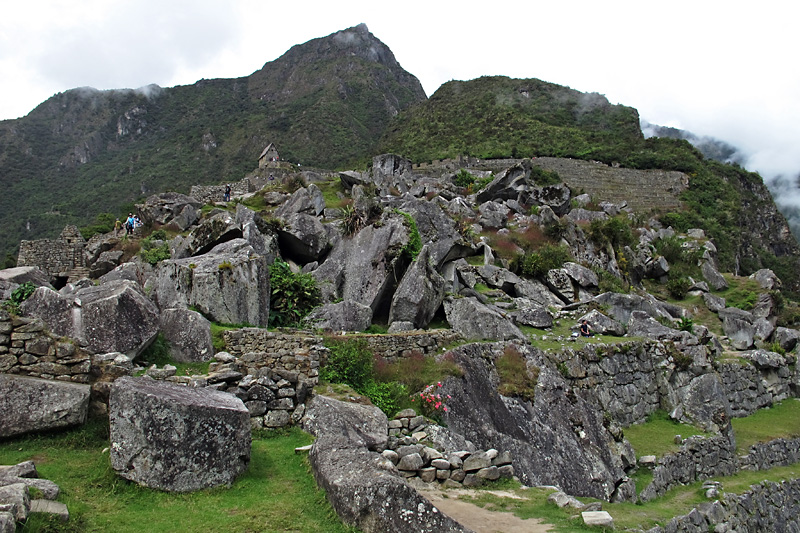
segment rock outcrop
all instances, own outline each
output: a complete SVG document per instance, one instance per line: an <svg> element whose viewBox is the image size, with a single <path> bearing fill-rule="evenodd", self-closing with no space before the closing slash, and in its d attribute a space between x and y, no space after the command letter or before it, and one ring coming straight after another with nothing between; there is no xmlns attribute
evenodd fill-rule
<svg viewBox="0 0 800 533"><path fill-rule="evenodd" d="M246 324L265 327L268 323L270 294L269 265L266 258L256 254L252 246L243 239L238 238L218 245L206 254L190 258L162 261L157 268L154 283L156 299L160 308L186 308L192 306L215 322L234 324Z"/></svg>
<svg viewBox="0 0 800 533"><path fill-rule="evenodd" d="M346 403L319 395L312 398L303 427L317 437L309 456L314 476L318 483L325 491L333 507L345 523L369 533L388 532L463 532L470 531L442 513L405 482L391 462L378 453L385 448L387 440L387 417L375 407Z"/></svg>

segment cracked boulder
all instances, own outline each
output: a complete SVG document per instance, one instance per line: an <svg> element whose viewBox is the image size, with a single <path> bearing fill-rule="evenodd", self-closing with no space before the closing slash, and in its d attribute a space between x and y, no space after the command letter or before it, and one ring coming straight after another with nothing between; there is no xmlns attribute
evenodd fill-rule
<svg viewBox="0 0 800 533"><path fill-rule="evenodd" d="M92 285L67 294L61 294L41 286L20 306L25 314L41 318L55 334L75 339L91 353L121 352L134 359L154 340L158 332L158 310L151 300L146 297L137 283L127 280L115 280L96 286Z"/></svg>
<svg viewBox="0 0 800 533"><path fill-rule="evenodd" d="M439 533L470 531L441 512L404 481L391 461L380 455L388 440L388 422L386 416L376 407L343 402L320 395L315 395L303 420L303 428L317 437L309 454L312 472L319 486L323 488L332 506L343 522L367 533L404 532Z"/></svg>
<svg viewBox="0 0 800 533"><path fill-rule="evenodd" d="M91 389L89 385L4 374L0 374L0 410L3 414L3 419L0 425L0 438L8 437L30 433L55 430L82 425L86 420Z"/></svg>
<svg viewBox="0 0 800 533"><path fill-rule="evenodd" d="M198 312L182 308L168 308L161 311L159 318L159 327L165 339L170 345L170 353L174 361L181 362L202 362L212 360L214 353L210 322Z"/></svg>
<svg viewBox="0 0 800 533"><path fill-rule="evenodd" d="M447 319L452 328L466 339L482 340L496 340L525 339L526 337L513 322L511 317L493 306L484 304L474 297L464 297L460 298L448 298L444 300L444 307Z"/></svg>
<svg viewBox="0 0 800 533"><path fill-rule="evenodd" d="M162 309L193 307L214 322L233 324L245 324L264 327L268 325L270 294L270 273L268 260L255 252L251 245L243 239L236 239L219 245L206 254L195 257L163 261L158 264L153 281L156 301Z"/></svg>
<svg viewBox="0 0 800 533"><path fill-rule="evenodd" d="M147 487L172 492L187 492L221 486L228 486L247 469L250 459L251 433L249 412L240 399L233 395L207 388L193 388L147 378L122 377L112 384L109 403L110 439L110 460L112 468L122 477Z"/></svg>
<svg viewBox="0 0 800 533"><path fill-rule="evenodd" d="M426 245L406 272L395 291L389 313L389 323L400 322L412 322L416 328L423 328L427 326L442 303L444 296L445 279L433 268L429 245Z"/></svg>

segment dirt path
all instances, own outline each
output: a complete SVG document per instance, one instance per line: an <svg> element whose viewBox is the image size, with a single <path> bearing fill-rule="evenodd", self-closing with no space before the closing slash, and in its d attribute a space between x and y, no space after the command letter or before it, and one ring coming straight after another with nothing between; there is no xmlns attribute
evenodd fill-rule
<svg viewBox="0 0 800 533"><path fill-rule="evenodd" d="M509 512L495 511L483 508L472 503L467 499L461 499L462 496L476 494L476 492L467 489L449 490L445 492L438 490L417 490L440 510L463 525L478 533L542 533L551 531L552 526L544 523L537 519L521 519ZM501 491L480 491L484 493L488 492L497 496L507 498L520 498L511 492Z"/></svg>

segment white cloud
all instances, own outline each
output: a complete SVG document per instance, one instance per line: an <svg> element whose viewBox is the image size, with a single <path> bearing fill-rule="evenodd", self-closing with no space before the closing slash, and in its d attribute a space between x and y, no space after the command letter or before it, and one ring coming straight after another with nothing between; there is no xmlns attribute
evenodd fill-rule
<svg viewBox="0 0 800 533"><path fill-rule="evenodd" d="M409 0L400 6L362 0L288 2L189 0L85 0L78 4L68 0L31 0L6 6L0 22L0 119L22 116L55 93L75 87L134 88L153 83L166 87L212 78L246 76L280 56L292 46L361 23L391 48L402 67L418 77L429 96L445 81L489 75L534 78L608 96L610 101L636 107L646 120L720 138L744 149L766 174L796 169L800 142L799 69L794 68L794 20L785 1L766 0L758 4L736 0L677 0L667 5L630 0L577 0L547 3L500 0L476 8L462 2Z"/></svg>

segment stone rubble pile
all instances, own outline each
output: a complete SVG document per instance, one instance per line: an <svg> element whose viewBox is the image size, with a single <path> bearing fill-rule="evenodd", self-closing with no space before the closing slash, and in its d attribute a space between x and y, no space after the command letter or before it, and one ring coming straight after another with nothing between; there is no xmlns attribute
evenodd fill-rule
<svg viewBox="0 0 800 533"><path fill-rule="evenodd" d="M402 476L408 480L415 477L426 483L439 482L446 488L475 487L487 481L513 477L514 469L510 452L506 451L501 453L494 449L470 451L466 450L448 451L443 452L423 443L427 441L429 424L425 417L417 415L413 408L399 412L388 424L389 432L388 447L381 455L392 462Z"/></svg>
<svg viewBox="0 0 800 533"><path fill-rule="evenodd" d="M16 529L16 524L25 522L31 513L44 512L58 516L64 522L68 521L69 515L66 505L55 501L61 491L57 484L49 480L39 478L35 465L33 461L26 461L16 465L0 466L0 533L14 533ZM42 497L38 499L31 499L30 488L36 489Z"/></svg>

